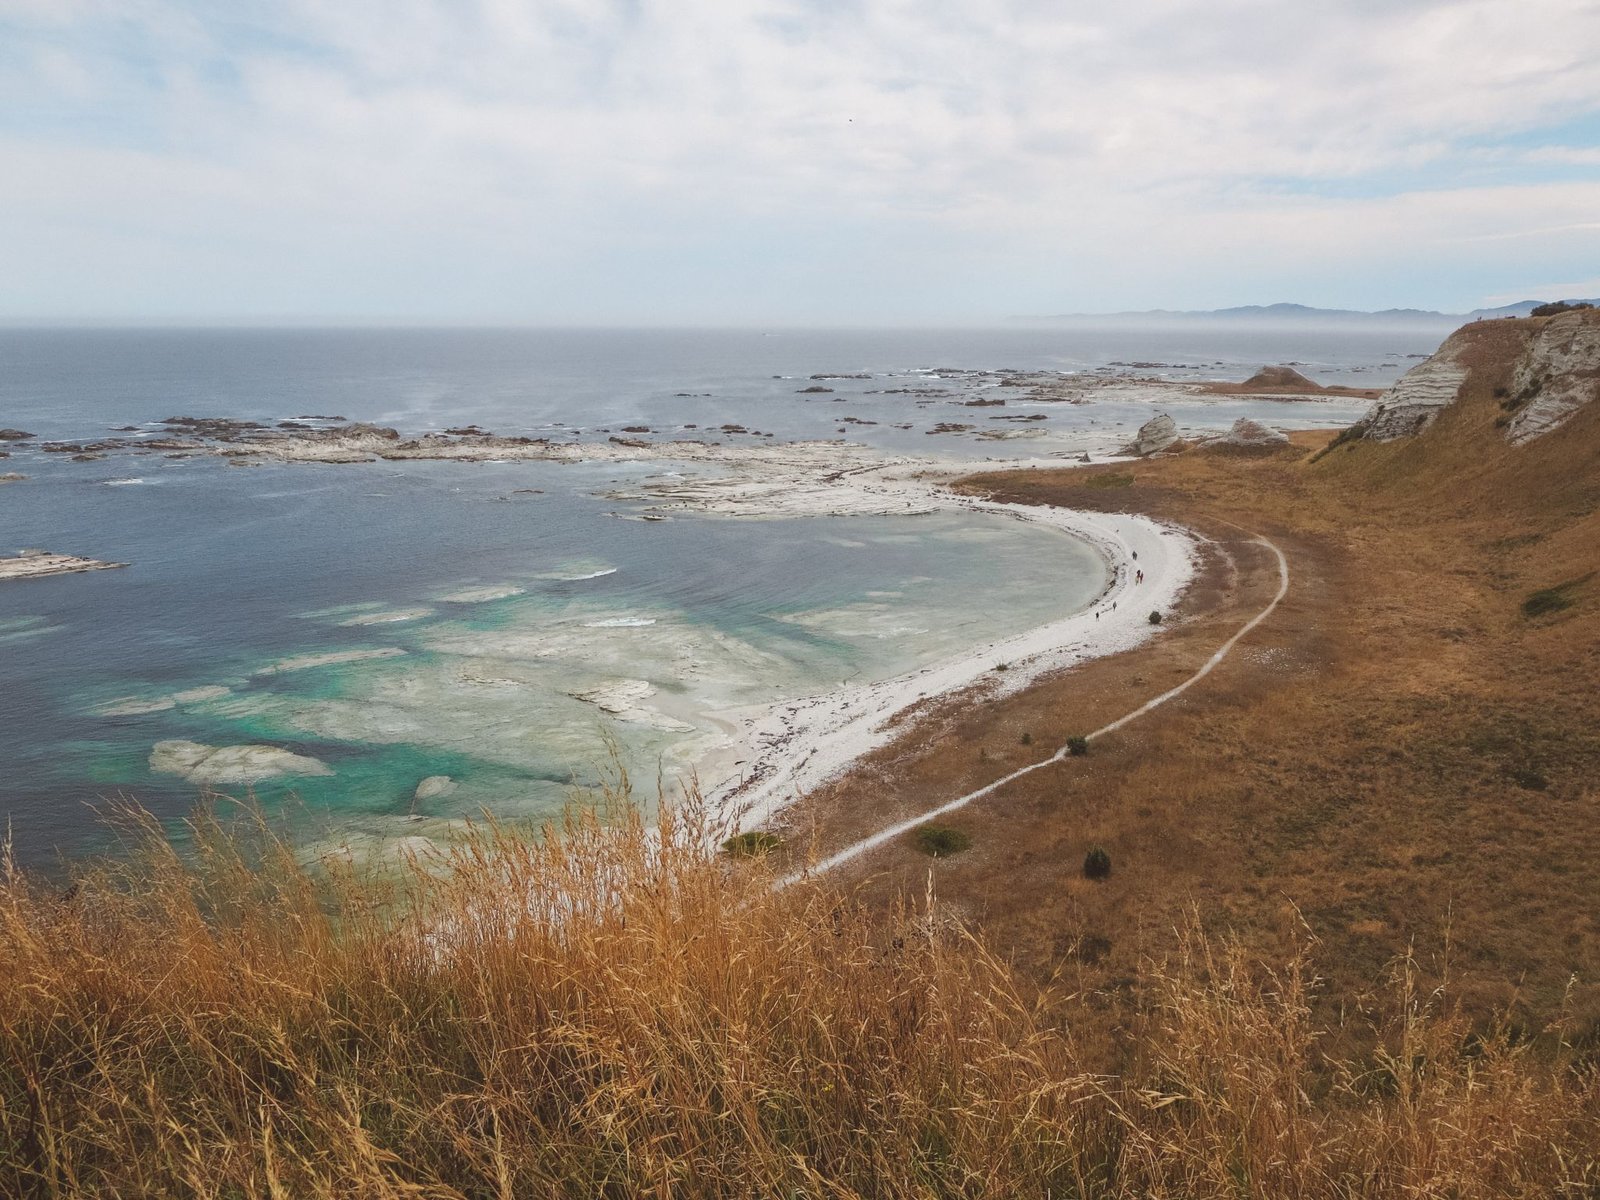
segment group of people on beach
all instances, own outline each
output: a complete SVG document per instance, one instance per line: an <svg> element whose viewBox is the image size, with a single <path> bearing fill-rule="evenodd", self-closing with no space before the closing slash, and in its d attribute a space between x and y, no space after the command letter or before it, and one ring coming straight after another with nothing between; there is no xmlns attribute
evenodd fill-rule
<svg viewBox="0 0 1600 1200"><path fill-rule="evenodd" d="M1144 572L1141 568L1135 570L1135 575L1134 580L1135 584L1142 583L1144 578ZM1138 557L1137 551L1131 551L1131 556L1133 561L1137 561ZM1114 599L1110 606L1113 611L1117 609L1117 603ZM1100 616L1100 612L1097 608L1094 615L1097 621Z"/></svg>

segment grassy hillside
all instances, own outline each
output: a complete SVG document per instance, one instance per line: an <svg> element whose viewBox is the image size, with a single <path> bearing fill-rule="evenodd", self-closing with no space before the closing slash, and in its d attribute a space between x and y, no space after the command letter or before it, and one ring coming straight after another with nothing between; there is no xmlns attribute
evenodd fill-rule
<svg viewBox="0 0 1600 1200"><path fill-rule="evenodd" d="M1191 904L1215 932L1231 931L1271 957L1303 918L1323 944L1320 1013L1330 1021L1362 1004L1396 957L1415 947L1434 979L1448 966L1470 1011L1486 1026L1504 1017L1527 1029L1569 1019L1587 1044L1600 1044L1600 745L1600 404L1542 440L1512 448L1497 429L1504 376L1534 321L1500 321L1473 329L1483 358L1458 403L1414 441L1346 444L1312 462L1330 435L1299 435L1285 453L1246 455L1194 451L1129 467L973 476L966 487L1008 500L1148 512L1190 524L1213 539L1202 580L1177 626L1146 650L1089 664L1011 699L950 704L847 779L811 798L821 849L985 784L1130 710L1193 670L1272 594L1276 564L1251 538L1267 534L1289 555L1293 582L1285 605L1203 684L1075 759L1028 777L949 819L972 849L932 862L911 842L875 855L856 872L879 902L918 888L931 867L940 896L1037 981L1057 979L1106 995L1111 1009L1140 1008L1147 960L1167 954ZM1106 847L1116 868L1104 882L1084 880L1080 866L1092 845Z"/></svg>

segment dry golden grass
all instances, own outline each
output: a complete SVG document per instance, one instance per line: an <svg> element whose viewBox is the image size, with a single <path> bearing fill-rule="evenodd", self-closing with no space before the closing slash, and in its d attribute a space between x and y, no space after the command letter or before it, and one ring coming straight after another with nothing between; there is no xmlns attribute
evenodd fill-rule
<svg viewBox="0 0 1600 1200"><path fill-rule="evenodd" d="M1091 663L1001 702L970 698L942 707L791 818L825 850L987 783L1130 710L1188 674L1272 595L1274 563L1235 526L1269 535L1290 557L1293 584L1286 602L1218 670L1179 699L1073 758L944 819L972 839L971 850L934 864L939 895L1030 977L1123 996L1121 1008L1138 1007L1151 985L1143 963L1171 952L1184 913L1196 905L1210 931L1230 931L1267 959L1281 955L1298 912L1323 942L1321 1020L1365 1002L1392 958L1451 931L1466 1011L1484 1027L1508 1013L1528 1028L1568 1011L1591 1044L1600 1036L1600 598L1600 404L1545 440L1512 448L1496 428L1509 366L1534 322L1485 322L1471 331L1476 370L1461 400L1420 438L1383 445L1355 442L1311 462L1331 434L1297 435L1288 452L1248 457L1197 451L1106 472L1135 477L1120 487L1094 487L1097 471L1022 471L973 477L966 487L1014 501L1150 512L1189 524L1215 540L1204 577L1174 628L1144 650ZM920 890L928 862L907 845L886 848L851 868L874 904ZM1116 866L1103 884L1082 878L1084 853L1101 844ZM1530 618L1522 606L1533 593L1562 584L1565 607ZM1105 1025L1124 1020L1112 1004Z"/></svg>
<svg viewBox="0 0 1600 1200"><path fill-rule="evenodd" d="M1189 925L1171 962L1151 970L1151 1002L1134 1017L1137 1052L1117 1075L1089 1071L1075 1032L1100 1006L1097 995L1039 994L932 903L875 915L850 893L812 884L776 891L761 863L734 870L705 852L695 817L666 810L658 839L632 814L607 822L574 815L560 836L532 842L488 827L452 853L448 872L426 863L384 878L305 868L267 834L200 820L182 857L150 825L132 862L86 873L68 895L10 873L0 888L0 1193L9 1196L868 1197L1581 1197L1600 1187L1600 1082L1558 1031L1548 1053L1496 1034L1475 1041L1441 998L1416 995L1403 962L1364 1058L1324 1058L1308 1000L1315 990L1306 940L1271 970Z"/></svg>

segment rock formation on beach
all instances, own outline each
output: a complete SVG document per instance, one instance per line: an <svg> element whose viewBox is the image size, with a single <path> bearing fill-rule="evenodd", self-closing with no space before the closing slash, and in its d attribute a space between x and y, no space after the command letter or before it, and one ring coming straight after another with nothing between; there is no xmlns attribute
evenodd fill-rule
<svg viewBox="0 0 1600 1200"><path fill-rule="evenodd" d="M1240 417L1227 433L1211 444L1232 447L1254 449L1274 449L1289 445L1290 440L1286 434L1249 418Z"/></svg>
<svg viewBox="0 0 1600 1200"><path fill-rule="evenodd" d="M1142 424L1134 438L1120 453L1142 457L1147 457L1172 447L1179 439L1176 423L1169 414L1163 413Z"/></svg>

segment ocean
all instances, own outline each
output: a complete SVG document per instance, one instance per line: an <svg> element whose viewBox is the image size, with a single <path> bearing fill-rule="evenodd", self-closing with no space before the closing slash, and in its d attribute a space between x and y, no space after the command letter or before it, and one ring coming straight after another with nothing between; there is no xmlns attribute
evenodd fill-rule
<svg viewBox="0 0 1600 1200"><path fill-rule="evenodd" d="M113 845L96 811L124 797L175 823L193 806L206 780L183 774L184 744L278 747L315 772L217 782L230 795L251 795L310 841L441 835L474 813L533 822L550 817L618 760L645 789L689 770L726 736L727 711L896 675L1088 604L1105 580L1099 555L1060 533L982 513L765 519L681 515L650 522L622 490L690 466L675 463L421 462L233 467L223 458L117 454L88 463L14 444L0 468L29 478L0 486L0 554L32 546L130 564L127 569L0 584L0 809L21 862L40 863ZM1264 363L1293 362L1319 382L1381 387L1437 345L1438 332L1411 329L1264 330L1208 327L1189 329L1027 329L892 331L360 330L0 330L0 423L50 439L90 440L180 414L276 421L315 414L390 425L410 434L474 423L497 433L602 442L626 428L702 439L726 424L750 428L749 445L847 437L886 453L978 460L1029 455L1031 442L928 436L933 423L974 421L964 398L935 395L942 370L1098 371L1136 360L1151 378L1242 378ZM1366 402L1288 403L1208 397L1170 409L1185 429L1222 429L1243 414L1286 428L1347 424ZM1109 437L1149 419L1148 402L1038 405L1052 437ZM419 782L448 777L420 799Z"/></svg>

